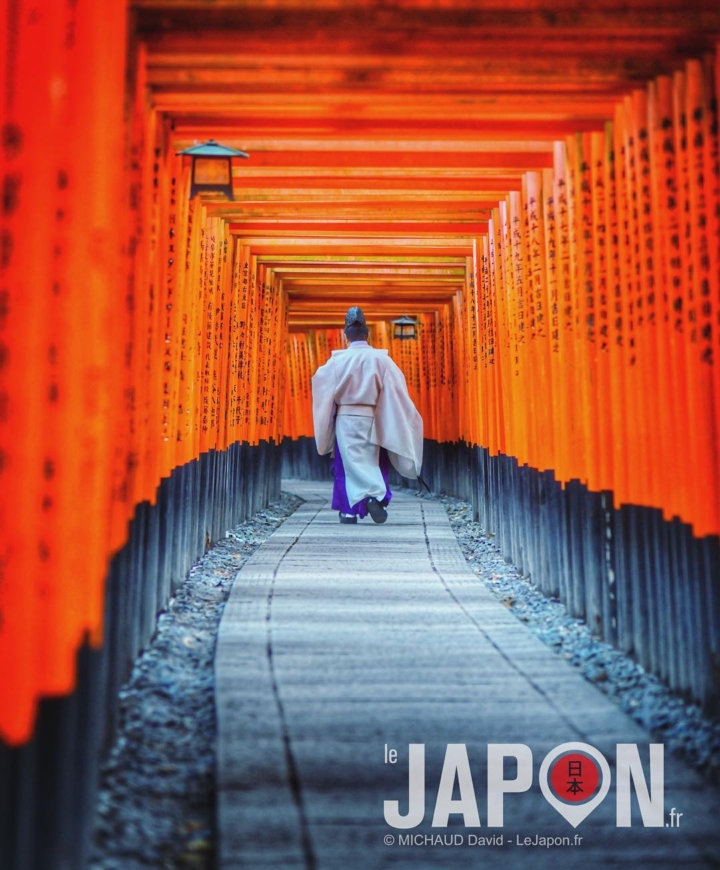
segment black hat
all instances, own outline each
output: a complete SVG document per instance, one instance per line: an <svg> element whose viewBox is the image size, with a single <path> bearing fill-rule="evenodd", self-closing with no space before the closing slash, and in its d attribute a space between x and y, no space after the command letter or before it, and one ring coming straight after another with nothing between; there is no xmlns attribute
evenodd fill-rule
<svg viewBox="0 0 720 870"><path fill-rule="evenodd" d="M352 306L347 310L345 321L345 330L352 326L360 326L367 327L364 315L361 309L357 306Z"/></svg>

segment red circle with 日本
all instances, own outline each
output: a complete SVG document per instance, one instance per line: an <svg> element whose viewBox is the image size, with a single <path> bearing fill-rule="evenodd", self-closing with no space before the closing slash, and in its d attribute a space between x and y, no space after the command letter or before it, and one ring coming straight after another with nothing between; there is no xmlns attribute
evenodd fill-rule
<svg viewBox="0 0 720 870"><path fill-rule="evenodd" d="M550 770L549 783L552 791L557 798L564 802L572 804L580 804L592 799L600 787L602 775L598 762L591 756L581 751L571 751L560 756L555 760Z"/></svg>

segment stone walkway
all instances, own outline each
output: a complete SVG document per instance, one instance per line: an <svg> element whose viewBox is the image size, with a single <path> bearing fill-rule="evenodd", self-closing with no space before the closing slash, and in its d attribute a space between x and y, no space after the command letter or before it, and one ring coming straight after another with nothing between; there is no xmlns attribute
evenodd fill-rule
<svg viewBox="0 0 720 870"><path fill-rule="evenodd" d="M537 639L488 592L466 566L441 504L407 495L395 496L387 524L342 526L329 506L330 485L291 481L283 487L307 500L240 570L222 618L216 658L218 733L218 868L300 868L323 870L374 870L378 868L559 867L712 867L720 860L717 793L671 757L665 759L664 827L644 827L633 788L630 827L616 827L616 743L636 743L649 785L648 735ZM539 785L540 763L556 746L572 742L588 743L602 753L610 765L610 788L604 800L576 829L544 798ZM488 827L488 811L497 813L498 797L488 802L488 744L527 744L532 752L532 783L526 791L505 794L503 826ZM466 811L476 798L481 827L472 827L453 805L448 827L432 826L447 744L464 744L471 774L463 785ZM384 820L384 801L398 801L401 816L408 812L408 745L425 745L426 814L416 828L397 829ZM511 781L518 774L516 761L505 759L504 778ZM550 848L535 838L567 838ZM457 783L446 799L461 797Z"/></svg>

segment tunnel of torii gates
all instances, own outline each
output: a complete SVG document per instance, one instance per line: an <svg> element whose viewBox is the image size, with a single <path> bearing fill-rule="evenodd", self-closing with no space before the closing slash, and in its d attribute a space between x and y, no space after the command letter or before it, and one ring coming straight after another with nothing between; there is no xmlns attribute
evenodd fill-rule
<svg viewBox="0 0 720 870"><path fill-rule="evenodd" d="M374 346L387 347L401 366L426 426L425 477L432 487L472 499L478 517L531 579L688 698L717 712L720 632L718 434L720 187L717 104L720 9L714 0L488 0L222 0L147 0L67 3L3 0L0 57L2 69L2 282L0 288L0 478L1 482L0 627L2 763L17 781L37 734L94 772L92 757L114 728L117 690L153 630L156 614L206 545L278 493L282 459L294 474L321 473L312 452L310 375L342 341L341 326L349 304L364 308ZM232 198L189 197L190 160L176 153L210 137L251 155L232 164ZM390 321L406 313L419 321L416 341L393 340Z"/></svg>

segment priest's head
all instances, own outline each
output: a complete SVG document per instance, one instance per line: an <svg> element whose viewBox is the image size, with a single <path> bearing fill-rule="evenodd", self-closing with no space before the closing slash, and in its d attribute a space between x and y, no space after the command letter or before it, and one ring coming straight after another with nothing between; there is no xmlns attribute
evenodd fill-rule
<svg viewBox="0 0 720 870"><path fill-rule="evenodd" d="M353 306L348 309L346 314L344 331L347 338L348 342L367 340L369 333L363 312L358 306Z"/></svg>

